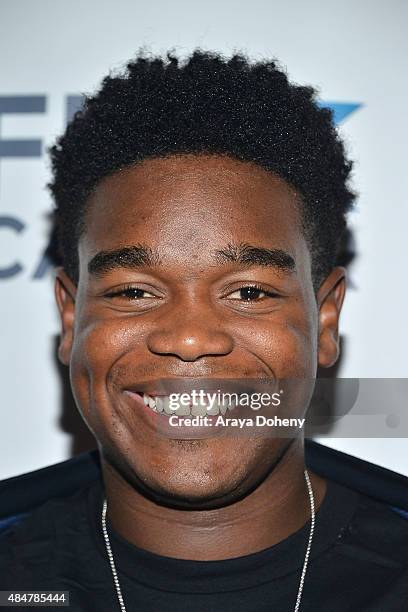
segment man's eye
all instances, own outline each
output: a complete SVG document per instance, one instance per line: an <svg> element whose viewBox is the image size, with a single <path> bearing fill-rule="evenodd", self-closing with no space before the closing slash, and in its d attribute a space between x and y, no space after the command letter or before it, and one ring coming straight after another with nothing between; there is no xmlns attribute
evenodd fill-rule
<svg viewBox="0 0 408 612"><path fill-rule="evenodd" d="M274 297L278 294L266 290L256 286L245 286L247 287L242 287L228 295L229 299L244 301L248 301L247 302L260 300L266 297Z"/></svg>
<svg viewBox="0 0 408 612"><path fill-rule="evenodd" d="M124 298L128 300L135 300L149 298L155 298L158 297L149 292L145 290L138 287L126 287L111 292L105 295L110 298L115 297Z"/></svg>

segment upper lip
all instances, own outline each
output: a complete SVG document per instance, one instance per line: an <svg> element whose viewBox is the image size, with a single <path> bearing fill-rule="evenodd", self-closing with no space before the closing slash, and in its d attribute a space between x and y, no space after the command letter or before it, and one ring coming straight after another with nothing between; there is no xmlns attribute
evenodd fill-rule
<svg viewBox="0 0 408 612"><path fill-rule="evenodd" d="M250 392L256 390L255 381L268 382L276 383L276 379L271 377L267 379L264 377L253 378L236 376L236 378L230 377L221 378L201 377L174 377L162 378L151 381L147 381L127 384L122 387L123 390L141 394L144 393L153 397L160 396L165 396L175 392L177 393L188 392L194 389L215 393L219 390L222 392Z"/></svg>

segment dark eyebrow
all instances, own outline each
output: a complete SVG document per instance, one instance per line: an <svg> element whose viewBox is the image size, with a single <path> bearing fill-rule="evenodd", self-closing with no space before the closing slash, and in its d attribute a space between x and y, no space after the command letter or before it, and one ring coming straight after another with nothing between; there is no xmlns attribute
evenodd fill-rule
<svg viewBox="0 0 408 612"><path fill-rule="evenodd" d="M237 245L229 244L226 248L215 252L216 260L220 263L235 262L249 266L253 265L274 267L284 272L291 272L295 271L296 267L294 258L286 252L280 249L268 249L243 243Z"/></svg>
<svg viewBox="0 0 408 612"><path fill-rule="evenodd" d="M115 269L122 268L132 269L144 266L156 266L162 263L157 250L144 245L140 244L109 251L102 251L96 254L90 261L88 265L88 273L95 275L102 275ZM291 272L295 270L295 262L292 256L280 249L268 249L243 243L236 245L228 244L226 248L215 251L214 256L217 263L222 263L234 262L249 266L253 265L274 267L284 272Z"/></svg>
<svg viewBox="0 0 408 612"><path fill-rule="evenodd" d="M136 245L109 251L102 251L98 253L92 258L88 264L88 273L96 275L101 275L118 268L129 268L131 269L143 266L149 266L160 265L161 261L157 251L143 245Z"/></svg>

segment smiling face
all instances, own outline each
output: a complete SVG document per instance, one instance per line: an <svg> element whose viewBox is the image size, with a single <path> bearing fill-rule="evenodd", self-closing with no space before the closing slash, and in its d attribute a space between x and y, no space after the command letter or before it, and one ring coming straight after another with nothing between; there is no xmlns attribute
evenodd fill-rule
<svg viewBox="0 0 408 612"><path fill-rule="evenodd" d="M80 274L77 288L60 269L55 289L62 319L63 331L59 353L61 361L69 365L74 396L84 419L93 432L106 460L127 480L165 503L190 505L227 504L253 489L268 474L288 444L289 439L215 436L199 440L173 440L158 435L153 421L156 416L134 392L154 389L156 380L182 378L304 378L303 399L296 414L304 414L318 363L328 367L337 359L337 324L344 292L343 270L336 268L321 287L316 300L311 279L311 257L301 226L299 195L286 183L260 167L225 157L184 155L149 160L103 179L89 199L85 227L79 246Z"/></svg>

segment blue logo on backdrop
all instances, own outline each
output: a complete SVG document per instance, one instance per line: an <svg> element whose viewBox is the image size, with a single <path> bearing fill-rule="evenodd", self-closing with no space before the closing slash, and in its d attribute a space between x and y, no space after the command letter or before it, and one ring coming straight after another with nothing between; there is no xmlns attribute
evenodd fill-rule
<svg viewBox="0 0 408 612"><path fill-rule="evenodd" d="M321 102L319 106L330 108L333 112L334 123L338 124L340 123L355 111L360 108L363 104L355 103L347 103L325 102Z"/></svg>
<svg viewBox="0 0 408 612"><path fill-rule="evenodd" d="M9 114L19 114L46 113L46 95L26 96L0 96L0 127L2 116ZM0 158L25 158L29 157L34 158L43 156L42 139L2 139L0 130ZM329 108L333 111L334 123L339 124L350 115L362 106L360 103L326 102L321 101L320 106ZM11 231L18 235L23 235L26 225L20 218L9 216L0 216L0 229ZM24 267L19 261L12 261L0 266L0 280L10 279L24 272ZM67 95L65 101L65 114L67 123L72 119L76 111L82 107L83 97L76 95ZM34 281L43 278L52 266L44 252L31 277Z"/></svg>

